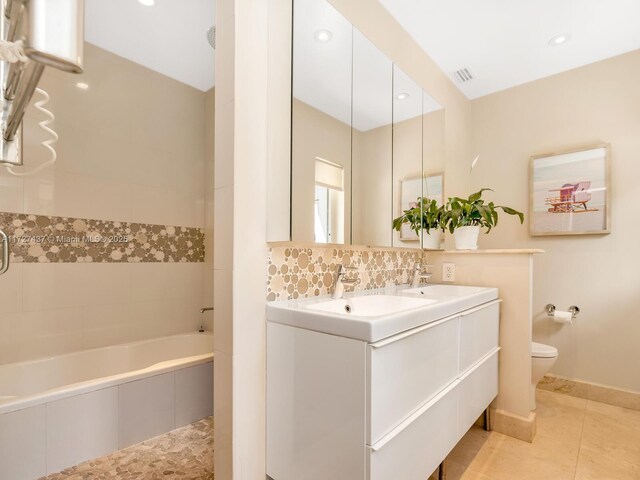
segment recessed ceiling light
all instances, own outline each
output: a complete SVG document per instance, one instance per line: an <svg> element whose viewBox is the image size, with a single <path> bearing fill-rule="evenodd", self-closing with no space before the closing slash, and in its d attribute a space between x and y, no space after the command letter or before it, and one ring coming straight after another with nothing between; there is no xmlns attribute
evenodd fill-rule
<svg viewBox="0 0 640 480"><path fill-rule="evenodd" d="M562 33L564 34L559 34L552 37L548 42L550 46L559 46L564 44L570 40L571 39L571 35L567 33Z"/></svg>
<svg viewBox="0 0 640 480"><path fill-rule="evenodd" d="M318 30L314 33L314 37L316 41L323 43L329 42L332 38L332 32L328 30L324 29L320 29L322 30Z"/></svg>
<svg viewBox="0 0 640 480"><path fill-rule="evenodd" d="M410 94L408 93L402 92L397 94L396 97L397 100L404 100L408 98L409 98Z"/></svg>
<svg viewBox="0 0 640 480"><path fill-rule="evenodd" d="M145 6L154 6L155 4L155 0L138 0L140 4L141 4Z"/></svg>
<svg viewBox="0 0 640 480"><path fill-rule="evenodd" d="M82 82L78 82L77 84L76 82L76 87L80 88L78 89L87 90L89 87L90 86L86 83Z"/></svg>

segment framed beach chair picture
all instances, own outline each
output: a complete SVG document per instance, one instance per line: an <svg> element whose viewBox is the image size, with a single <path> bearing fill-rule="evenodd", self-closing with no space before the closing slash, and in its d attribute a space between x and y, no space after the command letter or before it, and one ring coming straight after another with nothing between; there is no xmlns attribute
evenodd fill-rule
<svg viewBox="0 0 640 480"><path fill-rule="evenodd" d="M592 146L569 150L562 152L535 156L531 158L530 183L530 234L534 236L555 235L610 234L610 146L606 144Z"/></svg>

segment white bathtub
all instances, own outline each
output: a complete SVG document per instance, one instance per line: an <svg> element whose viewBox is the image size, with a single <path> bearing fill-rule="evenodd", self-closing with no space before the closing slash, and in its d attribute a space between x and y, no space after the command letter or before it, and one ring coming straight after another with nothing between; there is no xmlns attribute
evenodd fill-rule
<svg viewBox="0 0 640 480"><path fill-rule="evenodd" d="M211 415L213 411L213 336L209 333L193 333L100 348L42 359L0 366L0 479L32 480L93 458L104 455Z"/></svg>

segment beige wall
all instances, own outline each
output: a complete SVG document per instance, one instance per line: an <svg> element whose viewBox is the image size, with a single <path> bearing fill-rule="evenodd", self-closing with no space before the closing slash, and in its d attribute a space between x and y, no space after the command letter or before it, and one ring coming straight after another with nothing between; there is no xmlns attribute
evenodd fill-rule
<svg viewBox="0 0 640 480"><path fill-rule="evenodd" d="M352 188L353 196L353 234L352 241L354 245L390 246L392 239L391 227L392 211L392 125L387 125L363 132L355 131L353 139L353 184Z"/></svg>
<svg viewBox="0 0 640 480"><path fill-rule="evenodd" d="M505 218L491 235L481 237L481 248L508 247L533 247L545 249L548 253L536 257L534 284L534 339L559 347L559 357L553 373L610 386L640 391L640 377L636 366L640 364L640 294L638 239L640 229L637 225L635 212L640 187L640 50L472 101L472 151L482 156L472 178L474 188L491 187L495 189L494 200L528 212L529 190L529 159L531 155L557 151L577 146L606 142L611 143L612 161L612 234L605 236L552 237L529 237L527 226L521 226L512 218ZM553 324L542 310L548 302L562 309L577 304L582 311L573 326Z"/></svg>
<svg viewBox="0 0 640 480"><path fill-rule="evenodd" d="M345 205L343 230L345 242L350 244L350 215L351 175L351 126L344 123L294 98L293 105L292 154L293 160L292 165L292 239L297 242L314 243L315 168L316 156L342 166L344 170L344 193Z"/></svg>
<svg viewBox="0 0 640 480"><path fill-rule="evenodd" d="M205 94L87 43L85 50L85 73L77 76L47 68L40 84L50 95L51 100L47 107L57 115L53 127L61 138L55 145L58 155L58 163L32 176L15 177L0 167L0 210L6 212L192 227L204 227L205 157ZM7 274L0 277L0 363L58 354L76 350L196 330L202 320L198 310L211 294L204 290L205 268L203 263L46 263L14 263ZM24 122L25 166L30 169L48 159L48 152L38 144L47 137L36 126L43 116L30 107ZM89 83L89 90L80 90L74 85L79 81Z"/></svg>
<svg viewBox="0 0 640 480"><path fill-rule="evenodd" d="M430 175L436 173L445 171L446 167L446 142L445 119L446 117L444 108L436 111L423 115L423 170L425 175Z"/></svg>

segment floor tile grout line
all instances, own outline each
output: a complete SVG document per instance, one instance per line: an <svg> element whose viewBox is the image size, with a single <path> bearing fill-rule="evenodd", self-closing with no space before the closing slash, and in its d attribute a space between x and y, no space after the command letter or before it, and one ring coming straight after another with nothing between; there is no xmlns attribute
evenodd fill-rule
<svg viewBox="0 0 640 480"><path fill-rule="evenodd" d="M582 422L580 434L580 441L578 447L578 451L576 460L576 464L574 467L574 472L573 479L575 480L577 475L578 467L580 460L580 456L582 449L583 438L587 413L589 403L589 399L585 399L585 405L583 414L582 418Z"/></svg>

